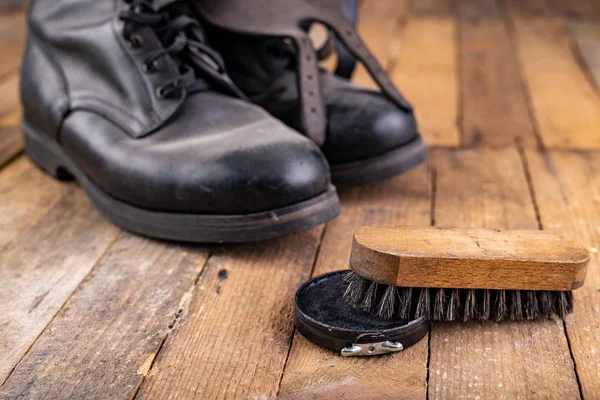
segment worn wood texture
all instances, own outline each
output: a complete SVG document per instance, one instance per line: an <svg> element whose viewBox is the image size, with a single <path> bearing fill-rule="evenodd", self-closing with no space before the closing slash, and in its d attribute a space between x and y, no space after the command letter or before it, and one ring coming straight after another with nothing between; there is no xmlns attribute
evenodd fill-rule
<svg viewBox="0 0 600 400"><path fill-rule="evenodd" d="M529 398L534 397L564 399L579 398L579 389L562 322L557 320L529 323L506 322L502 323L476 322L465 324L435 324L432 330L430 344L429 383L429 399L466 397L471 398ZM439 151L435 152L436 188L435 221L437 226L521 229L536 229L538 225L534 206L519 153L513 147L502 150L458 151Z"/></svg>
<svg viewBox="0 0 600 400"><path fill-rule="evenodd" d="M588 73L591 79L593 80L597 90L600 90L600 23L576 23L572 25L572 29L576 46L577 52L583 67Z"/></svg>
<svg viewBox="0 0 600 400"><path fill-rule="evenodd" d="M15 72L13 72L8 75L0 79L0 117L3 117L8 114L18 109L19 105L19 75Z"/></svg>
<svg viewBox="0 0 600 400"><path fill-rule="evenodd" d="M208 399L271 398L276 394L288 352L293 331L293 296L299 285L309 277L323 227L301 234L257 245L252 245L220 248L210 259L198 282L190 303L187 316L182 322L177 334L167 339L136 399L161 399L204 398ZM173 369L174 365L187 367Z"/></svg>
<svg viewBox="0 0 600 400"><path fill-rule="evenodd" d="M415 113L418 120L420 130L427 144L437 146L459 146L461 142L461 137L457 124L459 104L458 73L457 65L456 26L455 20L450 18L422 17L414 17L408 21L401 34L402 45L392 72L392 79L415 107Z"/></svg>
<svg viewBox="0 0 600 400"><path fill-rule="evenodd" d="M543 227L571 240L577 240L588 246L592 256L585 285L574 293L575 302L574 313L566 317L566 328L583 396L587 399L596 399L600 391L600 268L598 253L600 246L600 160L599 154L553 152L545 154L529 151L527 156L538 206Z"/></svg>
<svg viewBox="0 0 600 400"><path fill-rule="evenodd" d="M0 250L23 231L42 217L73 185L61 183L49 178L46 174L34 167L28 159L22 157L0 171Z"/></svg>
<svg viewBox="0 0 600 400"><path fill-rule="evenodd" d="M18 10L10 13L0 13L0 48L2 52L2 62L0 62L0 79L14 71L19 67L24 46L25 38L25 16L23 10Z"/></svg>
<svg viewBox="0 0 600 400"><path fill-rule="evenodd" d="M365 0L360 3L360 8L358 26L358 31L369 49L380 63L384 69L389 70L390 66L394 63L396 55L401 48L399 33L406 17L406 0ZM379 90L379 88L373 81L368 72L361 63L359 64L352 78L353 82L366 87Z"/></svg>
<svg viewBox="0 0 600 400"><path fill-rule="evenodd" d="M465 146L504 146L518 143L526 147L537 147L538 143L531 120L520 73L512 44L506 27L494 0L460 0L460 33L459 38L460 48L461 96L462 116L461 120Z"/></svg>
<svg viewBox="0 0 600 400"><path fill-rule="evenodd" d="M12 240L0 255L0 291L2 298L0 304L0 382L4 381L12 369L24 355L42 331L89 272L102 254L115 238L119 230L96 213L81 190L74 188L64 195L56 205L33 225Z"/></svg>
<svg viewBox="0 0 600 400"><path fill-rule="evenodd" d="M422 341L404 352L393 356L367 359L353 359L343 358L338 354L318 347L296 333L281 384L280 395L283 399L411 399L424 399L426 395L427 353L427 339ZM365 187L350 189L341 194L343 214L328 224L312 276L347 268L350 254L353 232L363 225L377 225L381 224L426 226L430 224L430 191L428 165L423 165L403 176ZM380 379L384 370L385 379Z"/></svg>
<svg viewBox="0 0 600 400"><path fill-rule="evenodd" d="M570 38L562 19L549 17L529 18L513 15L512 22L516 36L517 48L530 96L535 117L543 145L548 148L600 149L600 97L578 64L572 52Z"/></svg>
<svg viewBox="0 0 600 400"><path fill-rule="evenodd" d="M452 16L456 12L457 4L458 0L411 0L410 5L410 10L411 14L420 15Z"/></svg>
<svg viewBox="0 0 600 400"><path fill-rule="evenodd" d="M430 228L371 226L361 228L355 233L350 261L350 268L367 279L388 285L410 287L495 289L567 291L581 287L585 277L589 255L587 250L548 232L537 230L520 230Z"/></svg>
<svg viewBox="0 0 600 400"><path fill-rule="evenodd" d="M0 390L0 398L63 399L131 399L149 369L166 336L176 328L180 320L184 319L194 287L194 283L204 266L208 254L206 250L159 243L125 233L111 248L85 280L29 351ZM47 283L49 290L56 291L67 286L59 282L72 280L75 285L83 268L71 267L68 280L60 270ZM68 248L83 246L82 253L91 256L92 252L86 251L85 230L72 230L79 235ZM91 224L98 227L103 226L92 219ZM94 247L99 251L101 242ZM91 229L89 234L98 233Z"/></svg>

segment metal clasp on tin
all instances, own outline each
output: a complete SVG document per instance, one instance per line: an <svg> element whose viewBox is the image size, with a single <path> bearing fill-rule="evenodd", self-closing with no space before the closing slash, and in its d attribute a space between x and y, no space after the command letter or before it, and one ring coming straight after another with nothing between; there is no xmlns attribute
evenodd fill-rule
<svg viewBox="0 0 600 400"><path fill-rule="evenodd" d="M357 344L355 343L351 346L341 349L341 355L346 357L359 356L371 356L384 354L398 352L403 350L403 346L400 342L384 341L385 342L373 343L363 343Z"/></svg>

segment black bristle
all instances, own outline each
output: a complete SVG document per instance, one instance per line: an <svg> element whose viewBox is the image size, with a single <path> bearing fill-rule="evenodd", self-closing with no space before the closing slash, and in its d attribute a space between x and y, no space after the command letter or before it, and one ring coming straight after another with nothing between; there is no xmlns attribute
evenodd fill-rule
<svg viewBox="0 0 600 400"><path fill-rule="evenodd" d="M479 319L484 321L489 320L491 311L491 307L490 296L491 298L490 290L483 290L482 297L482 302L481 311L479 314Z"/></svg>
<svg viewBox="0 0 600 400"><path fill-rule="evenodd" d="M384 319L390 319L393 317L395 306L396 290L394 286L388 286L385 291L379 303L377 315Z"/></svg>
<svg viewBox="0 0 600 400"><path fill-rule="evenodd" d="M460 306L460 293L458 289L452 289L449 300L447 304L446 313L446 321L455 321L458 317Z"/></svg>
<svg viewBox="0 0 600 400"><path fill-rule="evenodd" d="M422 288L419 297L417 307L415 314L415 318L419 318L425 315L426 319L430 319L430 293L428 288Z"/></svg>
<svg viewBox="0 0 600 400"><path fill-rule="evenodd" d="M541 317L547 319L551 318L553 311L553 295L547 291L541 291L539 300L539 304Z"/></svg>
<svg viewBox="0 0 600 400"><path fill-rule="evenodd" d="M445 296L444 289L438 289L437 294L435 296L433 316L433 320L436 321L443 321L444 319L445 303Z"/></svg>
<svg viewBox="0 0 600 400"><path fill-rule="evenodd" d="M565 292L561 292L563 293L565 297L567 302L567 306L566 308L568 313L572 313L573 311L574 300L573 296L573 292L569 291Z"/></svg>
<svg viewBox="0 0 600 400"><path fill-rule="evenodd" d="M369 283L368 281L357 274L353 273L348 273L344 278L347 285L344 295L344 299L354 306L358 306L360 304L363 297L366 291L366 288Z"/></svg>
<svg viewBox="0 0 600 400"><path fill-rule="evenodd" d="M510 311L510 319L513 320L519 321L523 320L523 308L522 303L521 294L519 290L514 290L516 291L512 291Z"/></svg>
<svg viewBox="0 0 600 400"><path fill-rule="evenodd" d="M506 300L506 295L505 290L499 290L497 293L496 299L494 304L495 308L495 319L497 322L506 319L508 314L508 310Z"/></svg>
<svg viewBox="0 0 600 400"><path fill-rule="evenodd" d="M463 309L463 322L470 321L468 320L474 319L475 310L476 306L475 297L475 290L470 289L465 291L465 295Z"/></svg>
<svg viewBox="0 0 600 400"><path fill-rule="evenodd" d="M555 296L556 300L556 312L559 317L562 318L568 314L569 310L569 302L565 293L566 292L556 292Z"/></svg>
<svg viewBox="0 0 600 400"><path fill-rule="evenodd" d="M410 288L403 288L400 295L400 304L398 312L398 317L401 319L411 319L411 314L413 290L409 287Z"/></svg>
<svg viewBox="0 0 600 400"><path fill-rule="evenodd" d="M360 306L361 309L366 312L373 312L375 309L376 301L376 297L378 285L376 282L371 282L368 286L362 299Z"/></svg>
<svg viewBox="0 0 600 400"><path fill-rule="evenodd" d="M573 311L573 297L571 291L525 291L513 290L416 288L387 286L365 279L354 273L350 273L344 278L347 286L343 296L345 300L357 308L385 319L414 319L423 316L434 321L477 320L531 320L551 318L554 313L561 318Z"/></svg>
<svg viewBox="0 0 600 400"><path fill-rule="evenodd" d="M538 301L535 291L527 291L525 307L525 314L527 319L530 320L538 319L540 317L540 313Z"/></svg>

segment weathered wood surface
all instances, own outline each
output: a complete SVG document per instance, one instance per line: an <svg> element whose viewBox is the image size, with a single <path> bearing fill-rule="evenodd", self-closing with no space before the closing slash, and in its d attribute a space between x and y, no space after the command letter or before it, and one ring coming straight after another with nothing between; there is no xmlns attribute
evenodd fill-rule
<svg viewBox="0 0 600 400"><path fill-rule="evenodd" d="M586 249L549 232L537 230L523 230L477 229L394 227L381 225L361 227L354 235L350 265L351 269L367 279L388 285L407 287L496 289L566 291L581 287L585 276L589 255Z"/></svg>
<svg viewBox="0 0 600 400"><path fill-rule="evenodd" d="M582 288L574 292L575 304L574 313L566 317L566 328L583 396L587 399L596 399L600 392L600 268L598 253L600 245L600 153L586 154L555 152L544 154L533 152L527 152L527 159L530 166L537 202L543 227L566 238L579 240L590 249L591 259L585 284Z"/></svg>
<svg viewBox="0 0 600 400"><path fill-rule="evenodd" d="M430 342L429 385L429 398L434 399L466 397L471 398L530 398L534 397L562 399L579 398L579 390L573 362L569 352L569 347L561 321L551 320L532 323L508 322L497 323L487 322L474 322L466 324L435 324L432 330ZM440 150L434 154L434 162L437 178L436 185L435 224L439 226L456 227L476 227L514 229L537 229L538 225L533 201L531 197L525 172L517 150L510 148L505 150L457 151Z"/></svg>
<svg viewBox="0 0 600 400"><path fill-rule="evenodd" d="M426 143L435 146L459 146L461 142L461 135L458 128L459 94L457 55L458 47L455 40L457 24L453 18L433 17L414 17L408 20L401 34L401 47L391 73L392 79L415 107L415 114L418 120L420 129Z"/></svg>
<svg viewBox="0 0 600 400"><path fill-rule="evenodd" d="M296 333L281 384L280 395L285 399L379 399L424 399L426 394L427 358L427 340L422 341L401 354L375 359L346 359L331 351L320 348ZM313 276L333 271L348 268L353 232L361 226L382 224L426 226L430 224L430 180L428 166L424 165L404 176L362 188L351 189L342 193L342 206L344 211L340 217L328 224L322 243ZM385 370L385 379L381 379L381 372Z"/></svg>
<svg viewBox="0 0 600 400"><path fill-rule="evenodd" d="M530 112L523 88L523 84L513 45L500 11L494 0L460 0L460 56L462 117L461 123L466 147L488 146L508 146L517 143L526 147L538 147L538 142L531 120Z"/></svg>
<svg viewBox="0 0 600 400"><path fill-rule="evenodd" d="M208 254L206 250L159 243L125 233L98 263L31 348L0 390L0 398L59 399L126 399L134 396L138 387L148 372L163 342L185 316L190 299L195 289L194 284L204 265ZM89 223L97 229L72 229L71 244L59 242L54 244L65 252L64 257L73 261L69 266L49 262L39 266L47 272L48 295L34 298L33 306L48 308L44 303L69 286L76 286L93 263L92 258L105 250L107 233L99 235L97 231L107 223L98 223L91 217ZM87 249L86 236L98 237L92 251ZM78 263L67 254L77 254L77 250L91 261L82 260ZM13 338L21 336L17 332L10 332ZM86 209L79 204L72 204L76 208ZM39 237L30 244L40 243ZM70 285L61 282L72 281Z"/></svg>
<svg viewBox="0 0 600 400"><path fill-rule="evenodd" d="M600 149L600 100L596 89L579 66L572 52L571 40L564 22L557 17L548 17L530 18L513 15L511 19L514 27L519 57L531 101L535 119L544 147L555 148Z"/></svg>
<svg viewBox="0 0 600 400"><path fill-rule="evenodd" d="M384 69L389 70L395 60L397 54L400 49L400 38L399 34L405 21L406 15L407 0L367 0L361 2L358 26L358 31L368 47ZM379 89L363 66L359 64L353 76L353 81L360 85L374 89Z"/></svg>
<svg viewBox="0 0 600 400"><path fill-rule="evenodd" d="M0 323L0 399L8 398L249 398L334 399L427 398L578 398L595 399L600 391L600 334L598 257L600 213L599 172L600 124L597 17L598 3L590 0L451 0L363 0L359 30L375 54L414 106L427 144L472 147L472 151L435 151L432 171L425 165L403 176L343 193L343 214L328 225L300 235L255 246L223 246L209 259L209 249L154 242L123 233L95 213L79 187L54 181L31 165L22 152L17 74L24 41L24 13L0 14ZM405 352L391 356L349 360L315 346L293 331L291 308L294 289L310 276L347 267L353 231L362 225L383 224L507 228L537 229L537 205L542 228L584 243L592 252L586 284L576 292L575 313L560 322L436 325L431 336ZM354 81L373 88L363 69L358 68ZM577 150L581 153L535 151L536 146ZM527 149L521 158L514 144Z"/></svg>
<svg viewBox="0 0 600 400"><path fill-rule="evenodd" d="M597 90L600 90L600 23L594 23L589 22L585 23L576 23L572 25L573 34L578 54L583 65L584 70L587 71L590 77L593 81Z"/></svg>
<svg viewBox="0 0 600 400"><path fill-rule="evenodd" d="M213 254L198 281L187 311L187 316L183 319L176 335L168 337L140 391L137 399L192 398L220 399L225 398L271 398L276 395L287 356L293 332L293 296L296 290L310 275L323 227L298 235L257 245L252 245L220 248ZM173 368L174 364L186 368Z"/></svg>

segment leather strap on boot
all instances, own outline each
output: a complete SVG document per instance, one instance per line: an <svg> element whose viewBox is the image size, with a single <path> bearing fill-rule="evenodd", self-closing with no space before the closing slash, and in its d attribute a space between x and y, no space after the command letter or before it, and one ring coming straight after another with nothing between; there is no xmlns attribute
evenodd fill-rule
<svg viewBox="0 0 600 400"><path fill-rule="evenodd" d="M318 58L307 34L301 27L302 22L319 22L331 29L357 59L363 63L374 80L386 95L400 107L406 111L411 111L412 107L397 89L356 32L352 24L346 19L341 10L339 0L196 0L197 7L202 17L220 28L246 34L281 37L291 39L298 50L298 84L302 107L302 119L307 136L320 145L324 144L326 127L325 108L320 86Z"/></svg>

